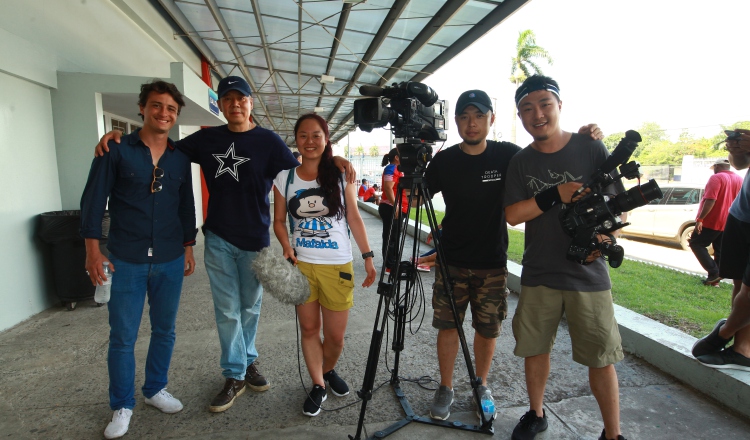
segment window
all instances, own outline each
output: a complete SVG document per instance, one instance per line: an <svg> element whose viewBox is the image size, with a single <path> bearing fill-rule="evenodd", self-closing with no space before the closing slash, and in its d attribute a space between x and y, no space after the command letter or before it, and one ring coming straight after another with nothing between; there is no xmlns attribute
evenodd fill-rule
<svg viewBox="0 0 750 440"><path fill-rule="evenodd" d="M119 130L126 134L131 133L137 129L142 127L142 122L137 122L134 120L130 120L121 116L105 112L103 115L105 132L108 132L112 130Z"/></svg>
<svg viewBox="0 0 750 440"><path fill-rule="evenodd" d="M697 188L674 188L671 194L666 203L668 205L683 205L696 204L700 202L701 190Z"/></svg>
<svg viewBox="0 0 750 440"><path fill-rule="evenodd" d="M114 118L111 118L112 130L119 130L126 134L128 134L129 133L128 128L128 123Z"/></svg>

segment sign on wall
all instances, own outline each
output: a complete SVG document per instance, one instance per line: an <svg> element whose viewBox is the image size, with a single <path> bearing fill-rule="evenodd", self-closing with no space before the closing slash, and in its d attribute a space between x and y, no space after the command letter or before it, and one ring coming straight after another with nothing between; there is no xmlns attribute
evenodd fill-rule
<svg viewBox="0 0 750 440"><path fill-rule="evenodd" d="M218 101L217 103L218 97L218 96L213 90L209 88L208 91L208 96L209 108L212 113L218 116L219 114Z"/></svg>

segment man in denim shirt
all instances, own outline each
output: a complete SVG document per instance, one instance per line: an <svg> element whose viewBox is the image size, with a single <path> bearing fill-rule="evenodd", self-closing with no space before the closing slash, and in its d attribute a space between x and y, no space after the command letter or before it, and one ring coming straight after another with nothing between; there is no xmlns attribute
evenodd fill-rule
<svg viewBox="0 0 750 440"><path fill-rule="evenodd" d="M104 262L109 262L113 272L117 269L117 276L113 276L109 309L110 338L108 358L110 406L114 414L104 433L105 439L120 438L127 432L135 401L135 361L134 350L146 295L150 305L151 336L145 370L145 382L142 389L146 404L154 406L167 414L182 411L182 403L166 391L167 375L175 340L175 324L183 278L193 273L195 266L192 249L197 234L190 159L174 147L168 135L184 105L182 95L173 84L158 81L142 85L138 103L143 121L143 128L123 137L121 144L110 143L110 152L94 159L81 202L81 233L86 243L86 267L94 285L102 284ZM101 225L108 198L111 223L108 244L109 260L99 250L99 239L102 235Z"/></svg>

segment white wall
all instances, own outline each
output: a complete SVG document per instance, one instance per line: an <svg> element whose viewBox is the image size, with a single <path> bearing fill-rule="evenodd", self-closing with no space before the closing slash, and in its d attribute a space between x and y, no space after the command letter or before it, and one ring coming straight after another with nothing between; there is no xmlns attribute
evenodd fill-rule
<svg viewBox="0 0 750 440"><path fill-rule="evenodd" d="M46 288L40 251L35 241L38 214L61 209L50 94L48 89L24 80L0 72L0 228L3 243L0 249L0 331L7 328L50 306L54 300Z"/></svg>
<svg viewBox="0 0 750 440"><path fill-rule="evenodd" d="M83 133L85 126L76 125L76 114L53 121L52 96L59 93L58 75L68 72L170 78L171 62L184 62L195 75L200 75L200 60L184 38L175 38L172 30L148 1L139 0L0 0L0 186L0 229L3 239L0 254L0 330L10 327L53 305L57 300L51 285L45 282L40 250L35 239L37 216L43 212L77 208L81 193L64 195L67 203L63 204L59 180L84 180L91 160L91 149L99 133ZM81 148L86 154L77 159L78 150L69 146L67 151L59 151L53 127L55 123L63 133L73 130L86 136ZM79 160L81 176L71 175L70 166L59 168L72 160ZM135 87L125 92L131 93L139 90Z"/></svg>

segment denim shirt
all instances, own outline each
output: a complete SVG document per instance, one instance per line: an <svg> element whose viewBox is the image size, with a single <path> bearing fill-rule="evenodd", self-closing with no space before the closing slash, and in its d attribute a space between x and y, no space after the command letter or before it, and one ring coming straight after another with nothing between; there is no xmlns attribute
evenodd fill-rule
<svg viewBox="0 0 750 440"><path fill-rule="evenodd" d="M135 263L162 263L171 261L184 254L184 246L194 245L197 233L190 161L186 155L175 148L171 139L157 166L164 171L164 176L158 180L162 183L162 191L151 193L154 167L150 149L141 141L138 130L121 138L121 143L109 142L110 152L94 159L81 200L81 235L85 238L102 238L101 222L109 199L110 227L107 249L119 259Z"/></svg>

